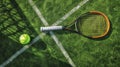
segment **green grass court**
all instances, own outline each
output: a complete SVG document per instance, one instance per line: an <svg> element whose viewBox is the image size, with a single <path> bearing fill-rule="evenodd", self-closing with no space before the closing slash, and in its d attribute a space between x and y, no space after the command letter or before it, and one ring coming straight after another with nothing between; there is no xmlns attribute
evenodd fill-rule
<svg viewBox="0 0 120 67"><path fill-rule="evenodd" d="M89 0L87 3L82 6L65 20L58 25L66 25L72 22L73 21L82 14L89 11L95 10L100 11L104 13L109 17L111 24L111 29L109 35L109 36L104 39L99 40L95 39L90 39L82 36L75 33L71 33L62 31L58 31L54 32L54 33L62 44L66 50L77 67L119 67L120 65L120 15L120 9L119 4L120 6L120 1L118 0ZM40 27L44 26L42 22L33 9L28 2L28 0L0 0L0 50L0 54L1 52L0 59L0 64L1 64L16 52L24 46L19 43L19 36L24 33L26 33L30 35L33 40L37 35L41 34ZM49 34L48 34L34 44L32 46L6 66L7 67L71 67L68 62L65 58L56 44ZM61 18L73 8L79 4L79 3L84 0L33 0L33 1L37 7L38 7L46 21L51 25Z"/></svg>

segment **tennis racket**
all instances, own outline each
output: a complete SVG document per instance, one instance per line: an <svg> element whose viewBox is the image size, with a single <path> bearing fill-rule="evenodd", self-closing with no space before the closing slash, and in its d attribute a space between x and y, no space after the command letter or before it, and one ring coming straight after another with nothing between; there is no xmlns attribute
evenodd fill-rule
<svg viewBox="0 0 120 67"><path fill-rule="evenodd" d="M89 11L91 12L87 12L83 14L73 22L68 25L64 26L54 26L42 27L39 29L43 32L51 31L58 30L62 30L74 32L82 35L86 37L93 38L99 38L103 37L108 34L108 33L110 29L110 22L107 16L103 13L99 11Z"/></svg>

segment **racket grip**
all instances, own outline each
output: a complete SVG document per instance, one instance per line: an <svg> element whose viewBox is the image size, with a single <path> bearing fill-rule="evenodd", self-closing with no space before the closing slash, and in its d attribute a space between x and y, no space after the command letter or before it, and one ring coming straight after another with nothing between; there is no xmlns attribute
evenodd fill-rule
<svg viewBox="0 0 120 67"><path fill-rule="evenodd" d="M40 30L43 32L51 31L58 30L62 30L63 28L63 26L50 26L48 27L40 27Z"/></svg>

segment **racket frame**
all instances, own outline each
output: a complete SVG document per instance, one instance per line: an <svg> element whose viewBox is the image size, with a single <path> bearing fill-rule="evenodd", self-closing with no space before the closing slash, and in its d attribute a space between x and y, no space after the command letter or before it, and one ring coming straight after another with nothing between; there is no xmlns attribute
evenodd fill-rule
<svg viewBox="0 0 120 67"><path fill-rule="evenodd" d="M72 25L64 27L64 30L66 30L77 33L83 36L90 38L101 38L107 35L110 29L110 22L107 16L103 13L99 11L89 11L91 12L87 12L83 14L79 17L73 22L72 21ZM88 36L87 36L83 34L78 30L79 28L79 26L77 26L78 20L79 19L82 17L87 15L88 14L100 15L104 17L102 18L104 18L106 22L105 22L107 26L106 27L106 31L102 34L98 36L90 36L92 37ZM70 29L69 27L73 25L74 23L75 29L75 30Z"/></svg>
<svg viewBox="0 0 120 67"><path fill-rule="evenodd" d="M39 29L43 32L49 31L60 30L65 30L79 34L86 37L93 38L101 38L107 35L110 29L110 22L107 16L103 13L99 11L91 11L87 12L83 14L73 22L71 24L67 26L52 26L46 27L42 27ZM99 15L103 16L103 18L104 18L106 22L105 22L107 26L106 25L106 30L103 34L96 36L87 36L83 34L78 30L79 28L79 26L77 26L78 20L79 19L84 16L88 14ZM74 30L69 27L74 26Z"/></svg>

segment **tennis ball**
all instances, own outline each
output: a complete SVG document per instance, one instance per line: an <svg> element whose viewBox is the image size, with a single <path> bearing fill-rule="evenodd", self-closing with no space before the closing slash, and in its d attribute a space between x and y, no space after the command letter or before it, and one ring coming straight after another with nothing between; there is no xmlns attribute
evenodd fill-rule
<svg viewBox="0 0 120 67"><path fill-rule="evenodd" d="M20 43L23 44L28 44L30 41L30 36L27 34L22 34L19 38Z"/></svg>

